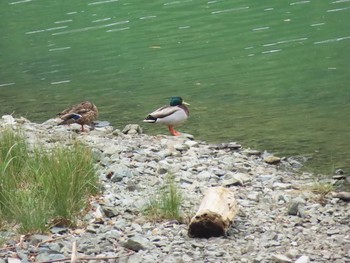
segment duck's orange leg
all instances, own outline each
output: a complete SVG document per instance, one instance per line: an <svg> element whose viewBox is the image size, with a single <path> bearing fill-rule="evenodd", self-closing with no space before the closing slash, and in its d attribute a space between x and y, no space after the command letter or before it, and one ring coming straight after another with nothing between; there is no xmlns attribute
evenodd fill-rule
<svg viewBox="0 0 350 263"><path fill-rule="evenodd" d="M81 132L84 132L84 125L81 124Z"/></svg>
<svg viewBox="0 0 350 263"><path fill-rule="evenodd" d="M181 135L181 133L175 130L173 126L168 126L170 132L173 136L177 136Z"/></svg>

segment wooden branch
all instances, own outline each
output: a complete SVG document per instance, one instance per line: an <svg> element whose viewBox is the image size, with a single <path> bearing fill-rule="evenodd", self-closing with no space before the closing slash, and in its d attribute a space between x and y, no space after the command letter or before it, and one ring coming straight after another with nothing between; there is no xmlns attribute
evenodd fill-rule
<svg viewBox="0 0 350 263"><path fill-rule="evenodd" d="M221 187L212 187L207 190L199 208L197 212L190 222L189 226L188 235L191 237L209 238L209 237L226 235L226 233L238 211L238 206L234 197L234 193L232 189Z"/></svg>
<svg viewBox="0 0 350 263"><path fill-rule="evenodd" d="M39 246L45 243L48 243L53 242L58 240L63 239L68 237L68 235L64 235L66 236L62 236L54 238L53 238L46 240L44 240L38 243L35 248L37 249Z"/></svg>
<svg viewBox="0 0 350 263"><path fill-rule="evenodd" d="M350 201L350 192L332 192L332 197L341 199L342 200L348 202Z"/></svg>
<svg viewBox="0 0 350 263"><path fill-rule="evenodd" d="M70 263L76 263L77 261L77 248L76 241L74 241L72 245L72 253Z"/></svg>

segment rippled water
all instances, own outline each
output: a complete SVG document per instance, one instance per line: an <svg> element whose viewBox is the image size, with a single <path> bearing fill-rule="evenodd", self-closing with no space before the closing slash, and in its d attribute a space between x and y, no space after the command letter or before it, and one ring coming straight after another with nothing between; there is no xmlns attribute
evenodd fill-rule
<svg viewBox="0 0 350 263"><path fill-rule="evenodd" d="M190 103L191 119L179 130L194 134L196 138L213 142L226 141L237 141L253 148L270 151L280 155L306 155L313 157L308 166L324 173L331 173L336 167L350 171L349 131L350 77L350 0L279 1L225 0L202 1L196 0L160 1L91 0L87 1L55 0L2 0L0 4L1 23L0 30L1 39L0 106L1 114L10 113L27 116L31 121L44 121L68 105L87 99L96 103L101 111L100 119L108 120L114 125L121 128L128 123L141 123L145 131L150 134L167 133L167 128L149 126L140 122L147 113L168 102L168 96L180 95Z"/></svg>

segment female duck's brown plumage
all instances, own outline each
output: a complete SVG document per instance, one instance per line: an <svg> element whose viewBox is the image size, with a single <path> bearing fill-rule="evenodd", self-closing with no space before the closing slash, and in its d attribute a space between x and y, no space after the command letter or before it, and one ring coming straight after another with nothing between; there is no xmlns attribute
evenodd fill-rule
<svg viewBox="0 0 350 263"><path fill-rule="evenodd" d="M63 121L58 124L59 125L69 124L76 123L81 125L81 131L84 132L84 125L87 125L93 123L93 121L97 119L98 114L98 110L96 106L92 103L88 101L85 101L66 109L57 115L63 120Z"/></svg>

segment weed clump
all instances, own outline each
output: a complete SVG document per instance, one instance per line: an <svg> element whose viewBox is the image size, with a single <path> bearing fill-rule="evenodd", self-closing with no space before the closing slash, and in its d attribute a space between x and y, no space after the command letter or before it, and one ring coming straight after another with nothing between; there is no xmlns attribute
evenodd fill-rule
<svg viewBox="0 0 350 263"><path fill-rule="evenodd" d="M18 226L20 233L43 232L47 230L52 222L64 222L67 224L73 224L78 214L81 213L88 204L88 197L97 193L99 188L98 184L98 180L91 151L79 143L75 143L70 147L57 146L50 150L42 146L38 146L31 150L26 143L25 136L20 132L15 132L9 128L0 132L0 222L4 222L13 223Z"/></svg>
<svg viewBox="0 0 350 263"><path fill-rule="evenodd" d="M164 184L160 187L150 199L144 211L146 215L153 220L157 221L166 219L167 220L173 220L182 221L181 208L182 198L182 194L178 188L176 184L173 176L169 176L166 180Z"/></svg>

